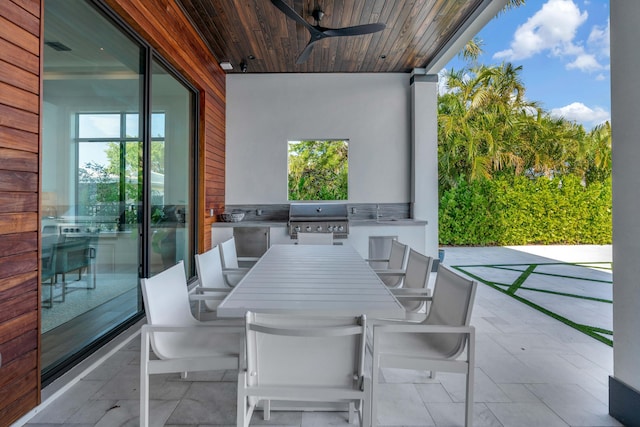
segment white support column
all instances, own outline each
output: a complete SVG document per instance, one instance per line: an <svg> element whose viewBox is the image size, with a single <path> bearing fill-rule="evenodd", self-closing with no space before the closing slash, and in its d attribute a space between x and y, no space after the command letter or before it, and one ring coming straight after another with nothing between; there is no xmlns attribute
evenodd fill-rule
<svg viewBox="0 0 640 427"><path fill-rule="evenodd" d="M411 206L413 218L427 221L425 240L425 254L436 258L438 254L438 164L437 141L437 110L438 76L434 74L430 75L421 74L419 70L414 70L411 76L411 182Z"/></svg>
<svg viewBox="0 0 640 427"><path fill-rule="evenodd" d="M638 105L640 98L640 89L636 72L640 67L640 56L637 51L640 40L640 2L630 1L611 1L610 9L612 129L613 183L613 308L614 374L609 383L610 413L626 425L640 425L640 330L640 244L640 198L637 193L640 186L640 174L637 169L640 162L640 122L638 118Z"/></svg>

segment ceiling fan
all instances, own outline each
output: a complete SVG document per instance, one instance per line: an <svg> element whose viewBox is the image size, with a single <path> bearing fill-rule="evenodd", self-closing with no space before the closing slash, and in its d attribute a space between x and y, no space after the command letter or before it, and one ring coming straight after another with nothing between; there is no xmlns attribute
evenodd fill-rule
<svg viewBox="0 0 640 427"><path fill-rule="evenodd" d="M382 23L374 23L333 29L320 26L320 22L324 16L324 11L318 7L313 10L312 15L317 25L311 25L291 7L282 0L271 0L272 4L280 10L287 16L305 27L309 32L311 37L308 43L297 59L296 64L300 64L306 61L310 55L314 44L323 39L331 37L363 35L381 31L387 27Z"/></svg>

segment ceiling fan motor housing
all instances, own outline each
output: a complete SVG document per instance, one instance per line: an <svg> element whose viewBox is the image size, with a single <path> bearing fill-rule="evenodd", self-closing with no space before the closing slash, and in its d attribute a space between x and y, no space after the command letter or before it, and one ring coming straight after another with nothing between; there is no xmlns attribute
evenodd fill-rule
<svg viewBox="0 0 640 427"><path fill-rule="evenodd" d="M321 9L317 8L313 10L312 15L315 21L319 23L323 18L325 14Z"/></svg>

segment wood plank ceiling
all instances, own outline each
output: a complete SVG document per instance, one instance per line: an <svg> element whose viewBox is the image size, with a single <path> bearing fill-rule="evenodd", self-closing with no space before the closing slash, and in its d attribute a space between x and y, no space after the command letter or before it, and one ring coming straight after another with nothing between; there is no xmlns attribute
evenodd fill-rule
<svg viewBox="0 0 640 427"><path fill-rule="evenodd" d="M177 0L200 32L219 62L230 61L234 68L230 72L241 72L240 64L247 64L246 72L255 73L322 72L408 72L415 68L421 68L434 58L455 32L481 4L481 0L283 0L312 25L316 24L312 16L314 8L320 8L326 13L321 23L322 27L337 28L380 22L386 24L386 29L377 33L366 35L327 38L316 43L309 59L298 66L295 61L309 40L309 32L301 25L286 16L268 0Z"/></svg>

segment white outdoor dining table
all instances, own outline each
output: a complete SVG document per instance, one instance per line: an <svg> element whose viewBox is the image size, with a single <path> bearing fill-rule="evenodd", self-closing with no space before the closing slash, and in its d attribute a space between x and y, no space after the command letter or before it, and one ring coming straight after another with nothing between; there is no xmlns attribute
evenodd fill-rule
<svg viewBox="0 0 640 427"><path fill-rule="evenodd" d="M283 313L301 315L355 316L364 314L369 317L384 318L404 318L405 310L366 262L352 246L346 245L273 245L244 277L217 308L217 316L222 317L242 317L248 311L267 313Z"/></svg>

